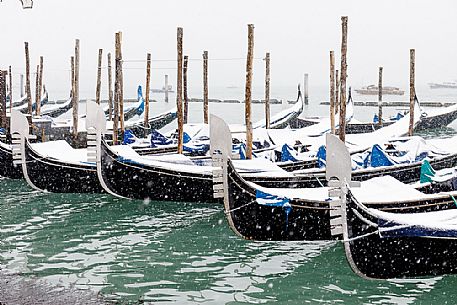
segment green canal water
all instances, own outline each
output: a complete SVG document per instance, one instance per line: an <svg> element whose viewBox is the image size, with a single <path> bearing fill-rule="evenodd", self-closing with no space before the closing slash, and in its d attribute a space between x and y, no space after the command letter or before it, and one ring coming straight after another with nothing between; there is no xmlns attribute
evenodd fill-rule
<svg viewBox="0 0 457 305"><path fill-rule="evenodd" d="M457 303L457 276L448 276L417 280L375 281L364 280L352 273L346 261L341 243L331 242L253 242L240 239L228 228L221 206L210 204L195 204L118 200L108 195L50 194L32 191L24 182L4 179L0 181L0 267L9 272L19 272L28 277L35 277L55 284L99 291L108 298L123 303L137 303L166 304L170 303L185 304L284 304L327 303L362 304L370 303L385 304L453 304Z"/></svg>

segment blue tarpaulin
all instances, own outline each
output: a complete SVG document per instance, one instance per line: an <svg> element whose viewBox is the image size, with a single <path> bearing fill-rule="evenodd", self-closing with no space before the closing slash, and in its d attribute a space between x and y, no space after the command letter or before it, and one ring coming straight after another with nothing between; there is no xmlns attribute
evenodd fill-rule
<svg viewBox="0 0 457 305"><path fill-rule="evenodd" d="M317 157L318 167L321 168L326 166L326 147L323 145L319 147L316 157Z"/></svg>
<svg viewBox="0 0 457 305"><path fill-rule="evenodd" d="M124 145L129 144L135 143L136 137L132 131L130 130L125 130L123 139L123 143Z"/></svg>
<svg viewBox="0 0 457 305"><path fill-rule="evenodd" d="M375 144L372 148L371 152L367 156L364 161L364 167L366 168L371 167L390 166L395 164L389 157L382 149L378 144Z"/></svg>
<svg viewBox="0 0 457 305"><path fill-rule="evenodd" d="M283 162L288 161L292 161L294 162L299 160L294 156L294 155L298 154L294 151L295 150L288 145L289 144L285 144L282 146L281 155L281 161Z"/></svg>

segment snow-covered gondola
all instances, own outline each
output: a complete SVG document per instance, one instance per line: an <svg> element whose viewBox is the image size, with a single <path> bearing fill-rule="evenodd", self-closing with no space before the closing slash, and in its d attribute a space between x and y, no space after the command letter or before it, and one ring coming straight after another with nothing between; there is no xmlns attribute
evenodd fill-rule
<svg viewBox="0 0 457 305"><path fill-rule="evenodd" d="M298 94L297 99L293 106L276 114L270 118L270 124L269 128L274 129L280 129L288 127L292 121L296 120L301 114L304 108L304 101L301 93L300 86L298 88ZM266 128L265 120L261 120L253 124L253 128Z"/></svg>
<svg viewBox="0 0 457 305"><path fill-rule="evenodd" d="M19 99L15 101L14 100L12 105L11 105L13 108L18 107L27 103L27 95L25 95L23 96ZM9 103L7 103L8 107L6 108L9 108Z"/></svg>
<svg viewBox="0 0 457 305"><path fill-rule="evenodd" d="M39 190L60 193L93 193L102 192L103 190L98 180L97 175L95 162L89 162L87 149L74 149L65 140L38 143L31 145L29 139L33 137L29 135L28 123L26 117L18 111L13 110L11 118L11 130L13 142L13 162L21 165L23 175L27 183L33 188Z"/></svg>
<svg viewBox="0 0 457 305"><path fill-rule="evenodd" d="M457 104L452 106L446 107L441 109L437 109L426 111L421 111L421 119L415 128L415 130L421 130L437 128L444 127L450 124L457 119Z"/></svg>
<svg viewBox="0 0 457 305"><path fill-rule="evenodd" d="M40 105L43 106L47 104L49 100L48 95L48 93L45 87L44 86L42 97L40 101ZM23 104L17 107L12 108L16 110L17 110L23 113L27 113L28 109L28 104L26 103ZM32 111L35 111L36 109L36 101L32 103Z"/></svg>
<svg viewBox="0 0 457 305"><path fill-rule="evenodd" d="M431 211L419 212L415 209L407 208L402 210L402 214L394 213L397 211L381 211L376 207L360 202L349 189L343 204L343 228L344 244L347 260L355 273L365 278L385 279L436 276L447 274L457 273L457 259L455 255L457 251L457 212L455 208L457 192L432 195L415 195L409 200L397 200L398 196L404 198L405 194L391 193L392 204L421 206L425 205L430 207L435 206Z"/></svg>
<svg viewBox="0 0 457 305"><path fill-rule="evenodd" d="M48 105L48 106L42 109L41 110L41 115L44 116L48 116L54 118L56 118L65 113L72 108L73 102L73 100L71 96L68 100L61 104Z"/></svg>
<svg viewBox="0 0 457 305"><path fill-rule="evenodd" d="M124 153L120 154L116 152L103 140L97 142L97 169L101 183L104 189L115 196L142 200L146 199L166 201L199 202L214 202L212 194L212 168L207 166L197 166L193 164L184 164L159 161L145 157L140 157L127 146L118 146L117 149L122 149Z"/></svg>
<svg viewBox="0 0 457 305"><path fill-rule="evenodd" d="M230 226L234 232L245 239L262 240L327 240L341 237L341 233L333 233L339 214L338 203L335 199L329 197L329 188L320 187L316 188L266 188L248 182L238 174L230 159L221 157L222 175L215 175L215 190L223 190L217 193L224 198L224 205L227 219ZM370 193L374 196L373 189L379 194L388 194L392 192L397 192L401 193L411 189L418 193L422 194L411 186L404 184L392 177L388 176L376 178L363 182L357 192L362 193ZM413 200L403 205L396 202L381 200L373 203L377 208L402 213L406 211L427 211L437 208L434 202L429 203L422 201L418 203ZM345 156L349 165L347 170L350 178L350 158L346 149ZM455 204L452 200L447 200L446 204ZM339 149L344 150L344 144L341 143ZM341 161L341 158L334 158Z"/></svg>

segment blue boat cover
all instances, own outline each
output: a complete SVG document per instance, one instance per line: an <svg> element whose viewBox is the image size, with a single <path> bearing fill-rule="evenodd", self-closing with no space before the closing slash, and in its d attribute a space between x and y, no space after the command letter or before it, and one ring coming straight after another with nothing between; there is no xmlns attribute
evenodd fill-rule
<svg viewBox="0 0 457 305"><path fill-rule="evenodd" d="M371 152L367 155L364 161L364 168L373 167L390 166L396 164L389 157L382 149L378 144L375 144L372 148Z"/></svg>
<svg viewBox="0 0 457 305"><path fill-rule="evenodd" d="M156 130L152 130L151 135L151 147L155 147L158 145L168 145L173 143L174 142L170 139L166 137Z"/></svg>
<svg viewBox="0 0 457 305"><path fill-rule="evenodd" d="M125 130L124 133L123 140L123 144L125 145L134 143L136 139L136 137L132 131L130 130Z"/></svg>
<svg viewBox="0 0 457 305"><path fill-rule="evenodd" d="M183 143L185 144L191 141L191 138L188 133L184 132L183 135Z"/></svg>
<svg viewBox="0 0 457 305"><path fill-rule="evenodd" d="M318 165L319 168L322 168L326 166L326 147L323 145L319 147L316 157L317 157Z"/></svg>
<svg viewBox="0 0 457 305"><path fill-rule="evenodd" d="M140 84L138 87L138 101L141 101L141 103L137 109L136 112L137 115L141 115L144 111L145 107L145 102L142 93L142 88Z"/></svg>
<svg viewBox="0 0 457 305"><path fill-rule="evenodd" d="M282 146L281 155L281 162L289 161L293 161L294 162L299 160L295 157L297 154L297 152L291 147L287 144L285 144Z"/></svg>
<svg viewBox="0 0 457 305"><path fill-rule="evenodd" d="M286 226L286 231L288 227L288 217L292 210L292 206L290 205L290 201L288 198L282 197L278 197L280 196L270 194L257 189L256 192L256 200L258 204L266 206L275 207L280 207L284 210L285 214L286 222L285 220Z"/></svg>

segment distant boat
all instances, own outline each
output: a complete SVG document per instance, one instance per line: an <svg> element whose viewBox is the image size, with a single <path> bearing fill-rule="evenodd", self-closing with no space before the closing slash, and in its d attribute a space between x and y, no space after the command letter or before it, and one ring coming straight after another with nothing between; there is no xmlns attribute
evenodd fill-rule
<svg viewBox="0 0 457 305"><path fill-rule="evenodd" d="M378 95L378 90L379 92L378 86L372 85L368 85L370 86L363 87L360 89L355 90L357 94L364 95ZM404 90L400 90L398 87L384 86L383 86L382 90L382 94L385 95L404 95Z"/></svg>
<svg viewBox="0 0 457 305"><path fill-rule="evenodd" d="M455 82L444 82L442 83L429 83L430 88L433 89L457 89L457 83Z"/></svg>
<svg viewBox="0 0 457 305"><path fill-rule="evenodd" d="M161 89L151 89L151 92L156 93L166 93L164 92L168 91L170 93L174 93L174 90L172 89L172 85L168 85L168 89L167 91L165 87L164 85Z"/></svg>

